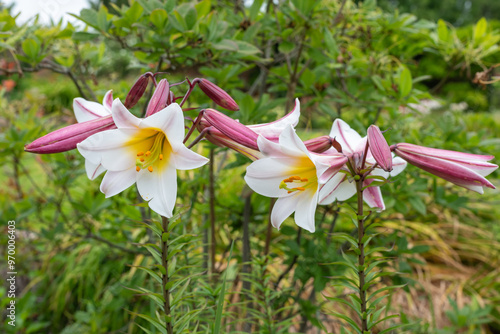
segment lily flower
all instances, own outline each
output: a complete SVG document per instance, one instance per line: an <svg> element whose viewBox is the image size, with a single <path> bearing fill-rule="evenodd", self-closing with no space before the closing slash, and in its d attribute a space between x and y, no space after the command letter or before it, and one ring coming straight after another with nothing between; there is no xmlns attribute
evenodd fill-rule
<svg viewBox="0 0 500 334"><path fill-rule="evenodd" d="M345 122L340 119L336 119L333 124L330 135L342 149L342 153L354 163L354 168L360 168L361 163L366 150L367 141L367 137L362 137ZM349 179L347 175L343 173L337 173L330 178L321 188L319 195L319 204L329 204L335 201L345 201L356 194L356 183ZM384 210L385 206L381 192L378 186L366 188L363 193L363 199L370 207L375 208L380 211ZM404 170L407 164L403 159L396 157L392 157L392 172L387 172L377 166L370 174L384 177L395 176ZM367 151L365 161L366 167L374 166L377 162L374 157L371 149ZM367 186L374 181L372 179L366 179L363 186ZM338 152L333 147L327 152ZM343 168L348 171L347 167ZM390 163L386 162L387 166Z"/></svg>
<svg viewBox="0 0 500 334"><path fill-rule="evenodd" d="M404 159L411 164L430 173L435 175L464 188L483 194L483 186L495 189L496 187L484 178L498 168L497 165L486 162L494 158L494 156L488 155L481 155L465 153L447 150L431 148L405 143L400 143L392 147L397 155Z"/></svg>
<svg viewBox="0 0 500 334"><path fill-rule="evenodd" d="M174 209L177 192L177 181L176 170L187 170L202 167L208 160L185 147L183 143L184 133L184 123L182 110L178 104L174 103L149 117L142 119L134 117L117 98L113 103L111 111L117 129L101 132L90 137L77 145L78 150L87 160L96 165L101 164L107 171L102 181L100 189L108 197L119 193L136 183L140 194L148 203L151 209L163 216L170 218Z"/></svg>
<svg viewBox="0 0 500 334"><path fill-rule="evenodd" d="M346 162L347 158L341 155L322 156L309 152L304 144L296 134L291 125L283 129L279 137L279 144L267 139L260 134L257 141L260 152L264 154L263 158L253 162L247 169L245 180L254 191L265 196L278 198L271 213L271 222L277 229L289 215L295 212L294 218L297 225L311 232L315 232L315 212L318 202L318 194L322 181L321 176L328 170L338 171Z"/></svg>

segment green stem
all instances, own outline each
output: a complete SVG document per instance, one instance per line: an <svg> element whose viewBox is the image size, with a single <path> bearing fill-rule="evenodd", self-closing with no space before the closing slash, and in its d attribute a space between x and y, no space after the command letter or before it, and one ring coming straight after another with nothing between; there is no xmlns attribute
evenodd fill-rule
<svg viewBox="0 0 500 334"><path fill-rule="evenodd" d="M162 256L162 265L164 269L164 272L162 276L162 286L164 301L165 322L166 330L168 334L173 334L173 330L171 317L170 298L170 292L167 286L169 281L168 270L168 238L163 237L163 235L168 235L168 228L169 220L165 217L162 216L162 221L163 233L161 242Z"/></svg>
<svg viewBox="0 0 500 334"><path fill-rule="evenodd" d="M365 331L368 331L366 317L366 292L363 288L365 283L365 260L364 245L363 241L365 229L364 228L364 223L365 221L363 209L363 176L358 180L356 180L357 197L358 213L358 240L359 254L358 258L359 278L359 295L361 302L361 316L362 314L361 323L362 327L361 329L361 333L365 333Z"/></svg>

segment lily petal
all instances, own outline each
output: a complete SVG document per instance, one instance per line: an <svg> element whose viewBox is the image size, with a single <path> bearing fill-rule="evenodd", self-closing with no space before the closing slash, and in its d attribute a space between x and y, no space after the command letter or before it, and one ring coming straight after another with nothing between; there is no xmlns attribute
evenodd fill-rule
<svg viewBox="0 0 500 334"><path fill-rule="evenodd" d="M101 174L107 170L99 163L99 164L92 163L90 160L86 159L85 162L85 167L87 175L87 176L90 180L94 180L96 178Z"/></svg>
<svg viewBox="0 0 500 334"><path fill-rule="evenodd" d="M110 114L110 111L100 104L96 102L88 101L82 98L75 98L73 101L73 107L74 113L78 123L80 123L111 115Z"/></svg>
<svg viewBox="0 0 500 334"><path fill-rule="evenodd" d="M158 173L151 173L145 170L141 170L137 178L137 186L140 194L144 200L149 201L148 204L151 209L159 214L168 218L172 217L174 207L177 193L177 182L176 169L172 166L169 167Z"/></svg>
<svg viewBox="0 0 500 334"><path fill-rule="evenodd" d="M342 146L343 152L344 154L349 155L355 152L356 147L362 138L355 130L351 129L347 123L340 119L336 119L333 124L330 134L330 137L335 138L338 143Z"/></svg>
<svg viewBox="0 0 500 334"><path fill-rule="evenodd" d="M113 119L117 127L122 129L127 128L134 129L138 128L141 121L140 119L130 113L130 112L123 104L118 98L113 101L112 108L112 113Z"/></svg>
<svg viewBox="0 0 500 334"><path fill-rule="evenodd" d="M135 168L131 168L126 170L116 172L108 171L105 175L102 181L100 188L101 192L105 194L106 198L113 196L123 191L128 188L136 182L136 172Z"/></svg>

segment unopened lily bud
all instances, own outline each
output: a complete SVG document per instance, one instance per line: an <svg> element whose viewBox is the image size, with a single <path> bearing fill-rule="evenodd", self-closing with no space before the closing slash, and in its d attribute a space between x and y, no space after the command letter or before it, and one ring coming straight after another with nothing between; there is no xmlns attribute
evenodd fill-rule
<svg viewBox="0 0 500 334"><path fill-rule="evenodd" d="M145 116L147 117L165 108L170 94L169 84L166 79L162 79L158 84L149 102Z"/></svg>
<svg viewBox="0 0 500 334"><path fill-rule="evenodd" d="M329 136L322 136L315 138L305 141L304 142L308 150L309 151L317 153L322 153L326 151L332 147L332 138Z"/></svg>
<svg viewBox="0 0 500 334"><path fill-rule="evenodd" d="M203 116L208 122L208 123L230 139L234 141L239 144L255 150L258 150L257 142L258 134L253 131L244 125L233 119L213 109L206 109Z"/></svg>
<svg viewBox="0 0 500 334"><path fill-rule="evenodd" d="M372 125L368 128L367 135L369 148L375 160L381 168L387 172L392 171L392 157L391 150L381 131L378 126Z"/></svg>
<svg viewBox="0 0 500 334"><path fill-rule="evenodd" d="M498 168L497 165L486 162L494 158L494 156L488 155L479 155L459 152L432 148L424 147L416 145L404 143L396 144L394 151L397 155L413 165L457 185L482 194L484 186L495 189L494 185L484 178Z"/></svg>
<svg viewBox="0 0 500 334"><path fill-rule="evenodd" d="M151 77L152 77L152 73L148 72L139 77L137 81L134 84L127 95L125 102L125 106L128 108L131 108L137 104L137 103L143 95L149 83L150 76Z"/></svg>
<svg viewBox="0 0 500 334"><path fill-rule="evenodd" d="M219 87L211 82L205 79L201 79L197 80L196 79L192 82L197 82L201 90L213 101L218 105L228 110L235 111L239 110L239 107L232 97L229 94Z"/></svg>
<svg viewBox="0 0 500 334"><path fill-rule="evenodd" d="M102 131L114 129L116 128L112 116L102 117L92 120L67 126L52 132L40 138L25 146L25 151L33 153L43 154L58 153L68 151L76 148L77 144L94 134Z"/></svg>

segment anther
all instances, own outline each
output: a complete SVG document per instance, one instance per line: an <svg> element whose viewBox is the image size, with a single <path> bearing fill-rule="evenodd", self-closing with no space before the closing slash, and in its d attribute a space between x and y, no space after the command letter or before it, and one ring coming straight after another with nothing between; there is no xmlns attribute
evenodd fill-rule
<svg viewBox="0 0 500 334"><path fill-rule="evenodd" d="M141 157L140 160L142 162L146 161L145 160L145 159Z"/></svg>
<svg viewBox="0 0 500 334"><path fill-rule="evenodd" d="M304 182L308 182L308 179L307 178L303 178L299 181Z"/></svg>
<svg viewBox="0 0 500 334"><path fill-rule="evenodd" d="M303 187L297 187L294 189L300 190L298 191L303 191L306 189Z"/></svg>
<svg viewBox="0 0 500 334"><path fill-rule="evenodd" d="M144 155L144 152L141 151L137 153L137 155L138 157Z"/></svg>
<svg viewBox="0 0 500 334"><path fill-rule="evenodd" d="M148 167L149 172L153 172L153 167L151 166Z"/></svg>
<svg viewBox="0 0 500 334"><path fill-rule="evenodd" d="M163 154L159 154L159 159L162 160L163 160Z"/></svg>
<svg viewBox="0 0 500 334"><path fill-rule="evenodd" d="M148 151L144 154L147 156L151 155L151 153L152 152Z"/></svg>
<svg viewBox="0 0 500 334"><path fill-rule="evenodd" d="M136 170L138 173L141 169L139 166L136 166Z"/></svg>

